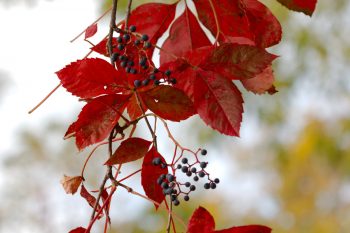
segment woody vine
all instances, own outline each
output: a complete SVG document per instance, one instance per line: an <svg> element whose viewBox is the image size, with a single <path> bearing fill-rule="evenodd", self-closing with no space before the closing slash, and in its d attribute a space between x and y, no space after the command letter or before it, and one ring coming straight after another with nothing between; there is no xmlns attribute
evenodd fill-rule
<svg viewBox="0 0 350 233"><path fill-rule="evenodd" d="M193 151L179 143L172 134L166 121L179 122L197 114L207 125L221 133L230 136L238 136L243 112L243 97L234 82L241 82L245 89L256 94L273 94L277 92L273 84L274 78L271 63L277 56L266 51L266 49L280 42L282 33L281 24L264 4L257 0L191 0L195 7L190 9L188 5L189 0L178 1L173 4L151 3L141 5L131 11L134 2L129 0L125 20L116 23L118 0L113 0L112 7L77 37L73 41L84 34L86 42L92 44L92 48L84 58L71 63L56 73L61 82L31 113L61 86L86 103L75 122L70 125L64 139L75 137L77 148L82 150L89 146L96 145L87 156L80 176L64 176L61 182L67 194L75 194L80 187L80 194L93 209L87 226L74 229L69 233L90 233L96 221L105 221L103 232L108 232L108 227L111 222L109 212L112 199L118 188L126 189L130 194L140 197L153 204L157 210L167 211L169 217L166 232L210 233L215 232L248 233L268 233L272 230L267 226L253 225L233 227L223 230L215 230L215 221L209 212L203 207L196 208L188 224L172 210L181 203L190 201L192 191L208 189L215 189L221 181L213 174L209 174L206 169L210 165L204 160L209 154L204 147ZM108 146L108 156L104 165L106 171L100 186L94 195L84 187L85 180L84 171L95 151L102 146ZM316 6L316 0L277 0L282 4L292 10L299 11L311 16ZM168 138L174 146L173 156L163 156L158 149L157 130L161 126L168 132ZM108 35L96 46L88 40L97 32L99 20L110 12L111 17ZM141 184L144 190L144 194L135 191L122 182L141 172ZM141 168L122 177L123 164L132 162L143 159ZM146 124L150 137L146 139L135 136L135 130L143 120ZM159 51L160 57L159 63L151 59L155 51ZM169 28L169 35L161 45L158 41ZM89 57L94 53L99 53L110 60ZM180 16L175 18L176 11L181 11ZM186 179L178 175L184 172ZM211 33L205 33L203 28L207 29Z"/></svg>

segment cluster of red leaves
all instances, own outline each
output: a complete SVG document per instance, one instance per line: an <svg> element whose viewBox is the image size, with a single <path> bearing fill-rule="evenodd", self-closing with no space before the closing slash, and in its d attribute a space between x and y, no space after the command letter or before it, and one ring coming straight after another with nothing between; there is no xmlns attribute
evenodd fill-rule
<svg viewBox="0 0 350 233"><path fill-rule="evenodd" d="M175 20L175 13L178 2L171 4L151 3L142 5L131 12L128 25L135 25L139 34L147 34L152 47L146 51L141 51L135 47L127 45L128 57L138 58L141 54L149 59L150 65L154 67L152 60L154 46L170 26L169 35L160 48L160 71L171 70L172 76L178 81L173 85L148 85L135 88L134 81L147 79L149 71L142 71L138 63L134 67L140 71L136 74L126 73L117 62L115 67L102 58L86 58L72 63L56 73L62 84L69 92L87 102L76 120L67 130L66 137L74 136L79 150L104 140L116 126L121 116L128 124L129 120L122 115L126 110L131 121L136 120L149 110L165 120L178 121L184 120L196 114L209 126L223 134L239 137L240 126L243 112L243 100L241 92L233 81L240 82L246 90L258 94L268 93L273 94L277 91L273 85L274 79L271 63L277 56L269 53L265 49L280 43L282 32L281 25L268 8L258 0L222 0L218 1L202 0L193 0L198 17L186 6L183 12ZM124 141L105 164L110 165L126 163L143 158L141 182L147 196L157 203L161 203L165 197L156 181L159 176L168 172L166 168L152 166L153 158L158 157L165 161L151 142L138 138L129 138ZM195 211L188 225L188 233L204 232L259 233L269 233L271 229L261 226L234 227L226 230L215 231L215 223L211 215L202 207ZM312 16L317 0L277 0L282 4L292 9ZM75 194L82 181L83 177L65 177L62 182L67 193ZM91 49L96 52L109 57L106 38ZM95 205L96 199L81 185L81 194L91 206ZM85 39L95 35L98 26L94 24L86 29ZM85 232L85 228L78 228L70 232ZM203 30L203 26L209 31L210 35ZM122 30L126 26L122 23Z"/></svg>

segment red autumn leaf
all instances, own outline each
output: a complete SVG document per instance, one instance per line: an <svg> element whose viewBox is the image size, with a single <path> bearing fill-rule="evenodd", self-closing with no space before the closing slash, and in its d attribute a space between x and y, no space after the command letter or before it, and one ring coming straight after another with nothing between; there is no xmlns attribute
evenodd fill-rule
<svg viewBox="0 0 350 233"><path fill-rule="evenodd" d="M234 227L227 229L215 231L214 233L271 233L271 228L265 226L259 225L249 225L245 226L242 226Z"/></svg>
<svg viewBox="0 0 350 233"><path fill-rule="evenodd" d="M104 208L106 215L106 217L108 218L109 224L110 222L109 211L111 199L110 200L109 195L107 191L105 190L107 189L103 189L102 194L101 192L101 196L103 203L107 202Z"/></svg>
<svg viewBox="0 0 350 233"><path fill-rule="evenodd" d="M214 71L221 74L226 77L233 80L238 78L239 80L253 78L260 73L271 64L271 63L277 56L269 53L262 49L254 46L229 43L224 43L217 47L212 49L205 59L200 65L203 69ZM206 48L202 48L201 50Z"/></svg>
<svg viewBox="0 0 350 233"><path fill-rule="evenodd" d="M96 33L98 28L96 23L91 25L86 29L85 34L85 39L87 39L95 35Z"/></svg>
<svg viewBox="0 0 350 233"><path fill-rule="evenodd" d="M78 117L78 119L73 125L69 127L70 133L74 132L76 139L76 144L80 151L87 146L94 144L103 140L107 137L118 121L120 117L120 115L124 110L127 99L130 97L125 95L119 95L115 94L113 95L109 95L98 97L92 100L84 106Z"/></svg>
<svg viewBox="0 0 350 233"><path fill-rule="evenodd" d="M96 58L85 58L85 59L74 62L68 65L56 73L62 84L68 91L77 96L83 98L92 98L99 95L106 94L111 94L119 91L124 89L117 86L124 86L123 80L125 79L111 64L106 61L102 59Z"/></svg>
<svg viewBox="0 0 350 233"><path fill-rule="evenodd" d="M104 38L103 40L96 45L91 48L91 50L107 57L109 57L109 53L107 48L108 38ZM113 40L112 44L116 44L118 43L116 38L114 37L113 36ZM118 51L117 47L113 49L113 52L117 52Z"/></svg>
<svg viewBox="0 0 350 233"><path fill-rule="evenodd" d="M145 156L152 142L145 140L141 138L129 138L125 140L124 140L114 153L112 157L104 164L108 165L121 164L137 160Z"/></svg>
<svg viewBox="0 0 350 233"><path fill-rule="evenodd" d="M214 219L210 213L204 208L202 207L198 207L195 211L191 217L188 224L187 233L210 233L214 232L215 228L215 223Z"/></svg>
<svg viewBox="0 0 350 233"><path fill-rule="evenodd" d="M244 9L244 5L241 0L228 0L212 1L215 9L212 8L210 1L206 0L192 0L195 4L198 14L198 16L203 25L211 31L214 37L216 36L218 29L216 22L216 18L218 20L219 32L219 41L225 41L225 36L244 37L249 39L254 40L254 39L249 27L249 22Z"/></svg>
<svg viewBox="0 0 350 233"><path fill-rule="evenodd" d="M148 109L145 105L141 98L140 99L140 104L142 108L142 110L140 107L137 99L136 94L133 94L130 98L128 102L127 109L128 114L131 120L134 120L143 115L143 110L145 113Z"/></svg>
<svg viewBox="0 0 350 233"><path fill-rule="evenodd" d="M244 226L232 227L228 229L220 230L215 231L215 222L212 216L205 208L201 207L200 207L195 210L195 211L191 217L191 218L188 224L187 233L271 233L271 229L265 226L257 225L250 225Z"/></svg>
<svg viewBox="0 0 350 233"><path fill-rule="evenodd" d="M233 136L239 136L240 125L242 120L243 106L243 100L240 92L234 84L229 80L217 73L211 72L212 71L197 70L196 78L194 84L195 87L194 92L194 104L199 115L205 123L221 133Z"/></svg>
<svg viewBox="0 0 350 233"><path fill-rule="evenodd" d="M72 194L72 195L76 193L79 187L83 180L83 177L79 176L71 177L64 175L64 176L61 181L60 181L64 189L67 194Z"/></svg>
<svg viewBox="0 0 350 233"><path fill-rule="evenodd" d="M274 82L274 78L273 71L271 66L269 66L262 72L254 77L254 78L242 80L241 81L243 85L247 90L252 92L256 94L263 94L266 92L270 93L269 94L275 94L270 92L270 90L274 89L273 82Z"/></svg>
<svg viewBox="0 0 350 233"><path fill-rule="evenodd" d="M311 16L316 8L317 0L276 0L279 2L283 5L292 10L305 13L307 15Z"/></svg>
<svg viewBox="0 0 350 233"><path fill-rule="evenodd" d="M168 120L175 121L179 121L184 120L196 113L194 110L192 101L189 98L183 91L174 87L170 86L161 85L154 88L148 91L140 93L141 96L146 106L153 112L163 118Z"/></svg>
<svg viewBox="0 0 350 233"><path fill-rule="evenodd" d="M280 24L276 17L272 13L266 6L257 0L243 0L244 5L247 16L249 22L249 26L251 31L254 36L254 40L257 46L265 48L278 44L280 42L282 34L282 29Z"/></svg>
<svg viewBox="0 0 350 233"><path fill-rule="evenodd" d="M80 194L88 203L93 209L96 203L96 198L89 193L86 189L84 185L82 185L81 188ZM101 208L98 204L96 211L97 211Z"/></svg>
<svg viewBox="0 0 350 233"><path fill-rule="evenodd" d="M82 227L77 227L79 228L74 229L68 232L71 233L90 233L85 231L88 230Z"/></svg>
<svg viewBox="0 0 350 233"><path fill-rule="evenodd" d="M142 166L141 177L141 183L147 197L160 204L165 198L165 196L163 193L162 189L158 183L157 185L157 179L158 179L160 175L169 173L168 172L167 166L166 168L161 168L161 166L157 166L152 163L153 159L157 157L161 158L162 163L166 163L163 157L157 151L155 147L152 147L150 151L145 155ZM155 204L156 209L158 209L159 205Z"/></svg>
<svg viewBox="0 0 350 233"><path fill-rule="evenodd" d="M158 40L164 33L168 28L170 23L174 20L177 3L169 5L170 4L154 3L149 3L141 5L132 11L128 23L130 25L135 25L137 29L137 33L144 34L148 34L150 43L156 44ZM148 49L148 53L151 58L153 53L154 48Z"/></svg>
<svg viewBox="0 0 350 233"><path fill-rule="evenodd" d="M165 41L160 52L160 65L168 62L174 60L174 58L171 54L181 57L185 55L189 51L191 51L200 47L211 45L211 43L200 26L196 18L187 6L186 6L184 11L180 17L175 20L170 29L169 36Z"/></svg>

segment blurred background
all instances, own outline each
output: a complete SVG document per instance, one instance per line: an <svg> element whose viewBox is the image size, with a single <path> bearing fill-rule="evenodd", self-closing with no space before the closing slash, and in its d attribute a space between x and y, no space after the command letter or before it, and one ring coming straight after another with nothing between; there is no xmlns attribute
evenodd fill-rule
<svg viewBox="0 0 350 233"><path fill-rule="evenodd" d="M320 0L313 18L287 10L273 0L264 0L282 23L284 34L282 42L269 50L281 56L274 64L278 93L272 96L266 95L260 96L245 92L245 110L240 139L220 135L204 125L197 117L171 127L176 138L185 146L195 150L200 147L208 149L209 172L215 177L219 177L221 182L216 190L197 189L190 202L182 204L174 211L186 221L199 204L211 212L216 220L217 229L254 223L268 225L277 233L350 233L350 65L350 2L345 0L330 1ZM59 181L63 175L78 175L90 148L78 153L73 140L62 140L67 127L75 118L83 104L61 88L39 109L30 116L26 113L59 83L54 72L85 55L90 46L80 38L73 44L68 42L90 24L109 7L111 1L81 0L0 0L0 140L0 232L37 233L67 232L74 227L87 225L92 210L79 195L66 195ZM155 212L152 204L120 190L113 200L111 211L112 223L111 232L164 232L167 220L165 211ZM87 173L89 190L96 189L103 176L104 170L102 165L106 157L106 149L100 149L90 162ZM160 137L161 151L165 156L172 153L172 145L165 135ZM96 43L106 34L107 24L106 18L100 22L98 34L92 39ZM138 175L126 183L142 193ZM138 170L139 162L126 166L125 172ZM120 1L120 15L124 14L126 1ZM179 224L179 233L185 229ZM145 1L135 1L136 6ZM148 135L140 130L139 135ZM93 232L102 232L99 227Z"/></svg>

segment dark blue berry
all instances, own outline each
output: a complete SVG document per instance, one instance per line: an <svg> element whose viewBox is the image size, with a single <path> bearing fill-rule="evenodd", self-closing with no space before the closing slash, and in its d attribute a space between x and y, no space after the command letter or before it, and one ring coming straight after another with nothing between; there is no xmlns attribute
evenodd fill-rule
<svg viewBox="0 0 350 233"><path fill-rule="evenodd" d="M163 183L163 179L161 179L160 176L157 180L157 184L160 185Z"/></svg>
<svg viewBox="0 0 350 233"><path fill-rule="evenodd" d="M142 81L142 85L145 86L147 86L149 83L149 79L146 79Z"/></svg>
<svg viewBox="0 0 350 233"><path fill-rule="evenodd" d="M144 48L147 49L152 47L152 44L151 43L147 41L147 42L144 43Z"/></svg>
<svg viewBox="0 0 350 233"><path fill-rule="evenodd" d="M118 43L122 43L123 42L123 38L121 37L117 37L117 41Z"/></svg>
<svg viewBox="0 0 350 233"><path fill-rule="evenodd" d="M147 58L145 57L141 57L139 63L142 67L143 66L147 64Z"/></svg>
<svg viewBox="0 0 350 233"><path fill-rule="evenodd" d="M186 201L190 201L188 200L190 199L188 195L186 195L185 197L184 195L184 200Z"/></svg>
<svg viewBox="0 0 350 233"><path fill-rule="evenodd" d="M166 178L169 182L173 182L175 179L175 178L172 174L168 174L167 173Z"/></svg>
<svg viewBox="0 0 350 233"><path fill-rule="evenodd" d="M153 73L155 74L159 72L160 71L156 68L154 68Z"/></svg>
<svg viewBox="0 0 350 233"><path fill-rule="evenodd" d="M126 61L122 61L120 64L121 67L125 68L127 66L127 62Z"/></svg>
<svg viewBox="0 0 350 233"><path fill-rule="evenodd" d="M211 183L210 185L211 189L215 189L216 188L216 184L215 183Z"/></svg>
<svg viewBox="0 0 350 233"><path fill-rule="evenodd" d="M169 70L167 70L163 73L167 76L170 76L171 75L171 71Z"/></svg>
<svg viewBox="0 0 350 233"><path fill-rule="evenodd" d="M183 164L187 164L188 163L188 159L186 158L182 158L182 162Z"/></svg>
<svg viewBox="0 0 350 233"><path fill-rule="evenodd" d="M195 191L196 190L196 186L195 185L191 185L190 188L191 191Z"/></svg>
<svg viewBox="0 0 350 233"><path fill-rule="evenodd" d="M148 35L144 34L141 36L141 39L144 41L148 41L149 37Z"/></svg>
<svg viewBox="0 0 350 233"><path fill-rule="evenodd" d="M136 74L137 72L137 70L133 68L131 68L130 71L131 74ZM128 66L128 68L129 68L129 67Z"/></svg>
<svg viewBox="0 0 350 233"><path fill-rule="evenodd" d="M175 195L171 195L171 201L175 201L177 198L177 196Z"/></svg>
<svg viewBox="0 0 350 233"><path fill-rule="evenodd" d="M206 169L207 163L207 162L200 162L200 167L204 169L205 167Z"/></svg>
<svg viewBox="0 0 350 233"><path fill-rule="evenodd" d="M185 174L189 177L192 176L192 172L190 171L189 171Z"/></svg>
<svg viewBox="0 0 350 233"><path fill-rule="evenodd" d="M134 83L134 85L136 88L141 86L141 81L139 80L135 80Z"/></svg>
<svg viewBox="0 0 350 233"><path fill-rule="evenodd" d="M172 194L173 190L173 188L168 188L166 189L165 190L165 194L168 195Z"/></svg>
<svg viewBox="0 0 350 233"><path fill-rule="evenodd" d="M204 186L205 189L209 189L210 187L210 183L205 183Z"/></svg>
<svg viewBox="0 0 350 233"><path fill-rule="evenodd" d="M194 181L198 181L199 179L199 177L198 176L194 176L193 179Z"/></svg>
<svg viewBox="0 0 350 233"><path fill-rule="evenodd" d="M215 178L214 181L217 185L218 184L220 183L220 180L217 178Z"/></svg>
<svg viewBox="0 0 350 233"><path fill-rule="evenodd" d="M177 200L173 201L173 203L176 207L177 206L180 204L179 200L175 199Z"/></svg>
<svg viewBox="0 0 350 233"><path fill-rule="evenodd" d="M206 149L202 149L201 151L201 155L206 155L207 154L207 150Z"/></svg>
<svg viewBox="0 0 350 233"><path fill-rule="evenodd" d="M163 179L162 180L166 178L166 176L167 175L163 174L159 176L159 179Z"/></svg>
<svg viewBox="0 0 350 233"><path fill-rule="evenodd" d="M161 186L163 189L168 189L169 187L168 183L164 182L163 183L162 181Z"/></svg>
<svg viewBox="0 0 350 233"><path fill-rule="evenodd" d="M127 65L132 67L133 65L134 67L134 61L131 60L127 62Z"/></svg>
<svg viewBox="0 0 350 233"><path fill-rule="evenodd" d="M157 157L152 160L152 164L157 166L161 164L161 158L159 157ZM136 86L135 82L140 80L135 80L134 85Z"/></svg>
<svg viewBox="0 0 350 233"><path fill-rule="evenodd" d="M130 40L130 35L128 34L124 34L123 37L124 40L126 41Z"/></svg>
<svg viewBox="0 0 350 233"><path fill-rule="evenodd" d="M157 77L153 74L152 73L149 77L151 80L155 80L156 78Z"/></svg>
<svg viewBox="0 0 350 233"><path fill-rule="evenodd" d="M136 46L140 44L142 42L139 40L135 40L134 42L134 46L135 44Z"/></svg>
<svg viewBox="0 0 350 233"><path fill-rule="evenodd" d="M161 165L162 170L163 169L167 168L167 164L163 163Z"/></svg>
<svg viewBox="0 0 350 233"><path fill-rule="evenodd" d="M131 68L130 67L126 67L125 70L127 73L131 73Z"/></svg>
<svg viewBox="0 0 350 233"><path fill-rule="evenodd" d="M128 60L128 59L125 55L121 55L119 58L119 60L124 61Z"/></svg>
<svg viewBox="0 0 350 233"><path fill-rule="evenodd" d="M190 187L191 185L191 183L190 182L186 182L185 185L186 187Z"/></svg>
<svg viewBox="0 0 350 233"><path fill-rule="evenodd" d="M126 47L124 45L120 44L119 43L117 47L119 51L120 50L122 50Z"/></svg>
<svg viewBox="0 0 350 233"><path fill-rule="evenodd" d="M135 32L136 30L136 26L135 25L131 25L129 28L129 29L131 32Z"/></svg>
<svg viewBox="0 0 350 233"><path fill-rule="evenodd" d="M150 67L146 64L140 67L145 70L149 68Z"/></svg>
<svg viewBox="0 0 350 233"><path fill-rule="evenodd" d="M113 62L117 61L120 55L119 53L113 53L111 57L111 59Z"/></svg>
<svg viewBox="0 0 350 233"><path fill-rule="evenodd" d="M180 165L179 163L177 166L177 169L181 169L182 167L181 163Z"/></svg>
<svg viewBox="0 0 350 233"><path fill-rule="evenodd" d="M159 80L155 80L154 83L155 85L159 85L160 83L160 81Z"/></svg>
<svg viewBox="0 0 350 233"><path fill-rule="evenodd" d="M202 178L203 177L205 176L205 172L203 171L199 171L198 174L198 176Z"/></svg>
<svg viewBox="0 0 350 233"><path fill-rule="evenodd" d="M196 167L192 167L191 170L191 172L196 173L197 170Z"/></svg>
<svg viewBox="0 0 350 233"><path fill-rule="evenodd" d="M187 173L188 171L188 167L187 166L183 166L181 169L183 173Z"/></svg>

